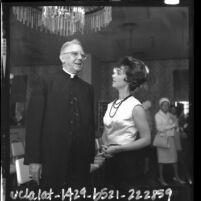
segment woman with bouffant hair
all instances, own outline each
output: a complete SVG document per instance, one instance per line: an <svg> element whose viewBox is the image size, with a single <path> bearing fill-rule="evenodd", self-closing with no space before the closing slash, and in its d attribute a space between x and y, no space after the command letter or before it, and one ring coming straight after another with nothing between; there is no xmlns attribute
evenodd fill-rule
<svg viewBox="0 0 201 201"><path fill-rule="evenodd" d="M139 151L150 144L150 131L143 106L140 101L135 98L131 93L143 84L144 84L148 77L149 71L148 67L141 61L132 57L128 56L123 58L119 65L113 68L112 81L112 87L118 91L118 96L115 100L108 104L106 112L103 119L104 125L104 130L102 138L104 143L103 148L103 154L106 158L105 163L105 174L106 184L118 187L137 184L136 181L141 180L141 171L143 168L139 157L141 156Z"/></svg>

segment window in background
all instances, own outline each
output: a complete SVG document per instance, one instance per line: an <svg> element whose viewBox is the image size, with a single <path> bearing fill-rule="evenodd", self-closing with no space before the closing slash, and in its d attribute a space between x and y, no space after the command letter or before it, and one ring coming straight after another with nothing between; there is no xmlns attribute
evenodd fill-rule
<svg viewBox="0 0 201 201"><path fill-rule="evenodd" d="M175 104L176 107L179 107L177 106L182 104L182 108L184 111L184 115L188 114L189 112L189 102L187 101L176 101Z"/></svg>
<svg viewBox="0 0 201 201"><path fill-rule="evenodd" d="M187 101L188 103L189 99L189 71L187 70L174 70L173 73L173 81L174 93L174 97L175 101Z"/></svg>

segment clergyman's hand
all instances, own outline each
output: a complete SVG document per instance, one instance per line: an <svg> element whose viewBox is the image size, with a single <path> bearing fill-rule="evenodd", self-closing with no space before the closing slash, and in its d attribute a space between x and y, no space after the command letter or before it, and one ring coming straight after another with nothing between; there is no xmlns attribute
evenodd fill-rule
<svg viewBox="0 0 201 201"><path fill-rule="evenodd" d="M39 181L41 177L42 171L42 164L32 163L30 164L29 165L29 174L30 178L32 178L35 182L36 180L36 182L39 186Z"/></svg>

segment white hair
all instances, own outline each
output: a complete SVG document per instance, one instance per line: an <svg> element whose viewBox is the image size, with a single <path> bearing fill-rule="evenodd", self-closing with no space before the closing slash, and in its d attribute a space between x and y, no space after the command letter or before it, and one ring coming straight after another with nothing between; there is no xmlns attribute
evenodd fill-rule
<svg viewBox="0 0 201 201"><path fill-rule="evenodd" d="M60 50L60 56L64 50L65 49L70 46L70 45L75 44L82 46L80 41L77 39L73 39L72 41L68 41L63 44Z"/></svg>

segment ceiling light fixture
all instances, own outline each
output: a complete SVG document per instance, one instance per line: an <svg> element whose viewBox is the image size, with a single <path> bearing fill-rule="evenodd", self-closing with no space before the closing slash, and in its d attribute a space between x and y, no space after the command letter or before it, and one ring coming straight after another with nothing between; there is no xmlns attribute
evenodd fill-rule
<svg viewBox="0 0 201 201"><path fill-rule="evenodd" d="M165 0L164 3L170 5L176 5L180 3L180 0Z"/></svg>
<svg viewBox="0 0 201 201"><path fill-rule="evenodd" d="M17 20L33 28L39 29L40 31L44 31L48 32L62 36L71 36L75 34L82 34L100 30L108 26L112 20L112 8L103 6L51 6L33 7L29 7L19 6L17 7L13 7L13 14L16 16Z"/></svg>

